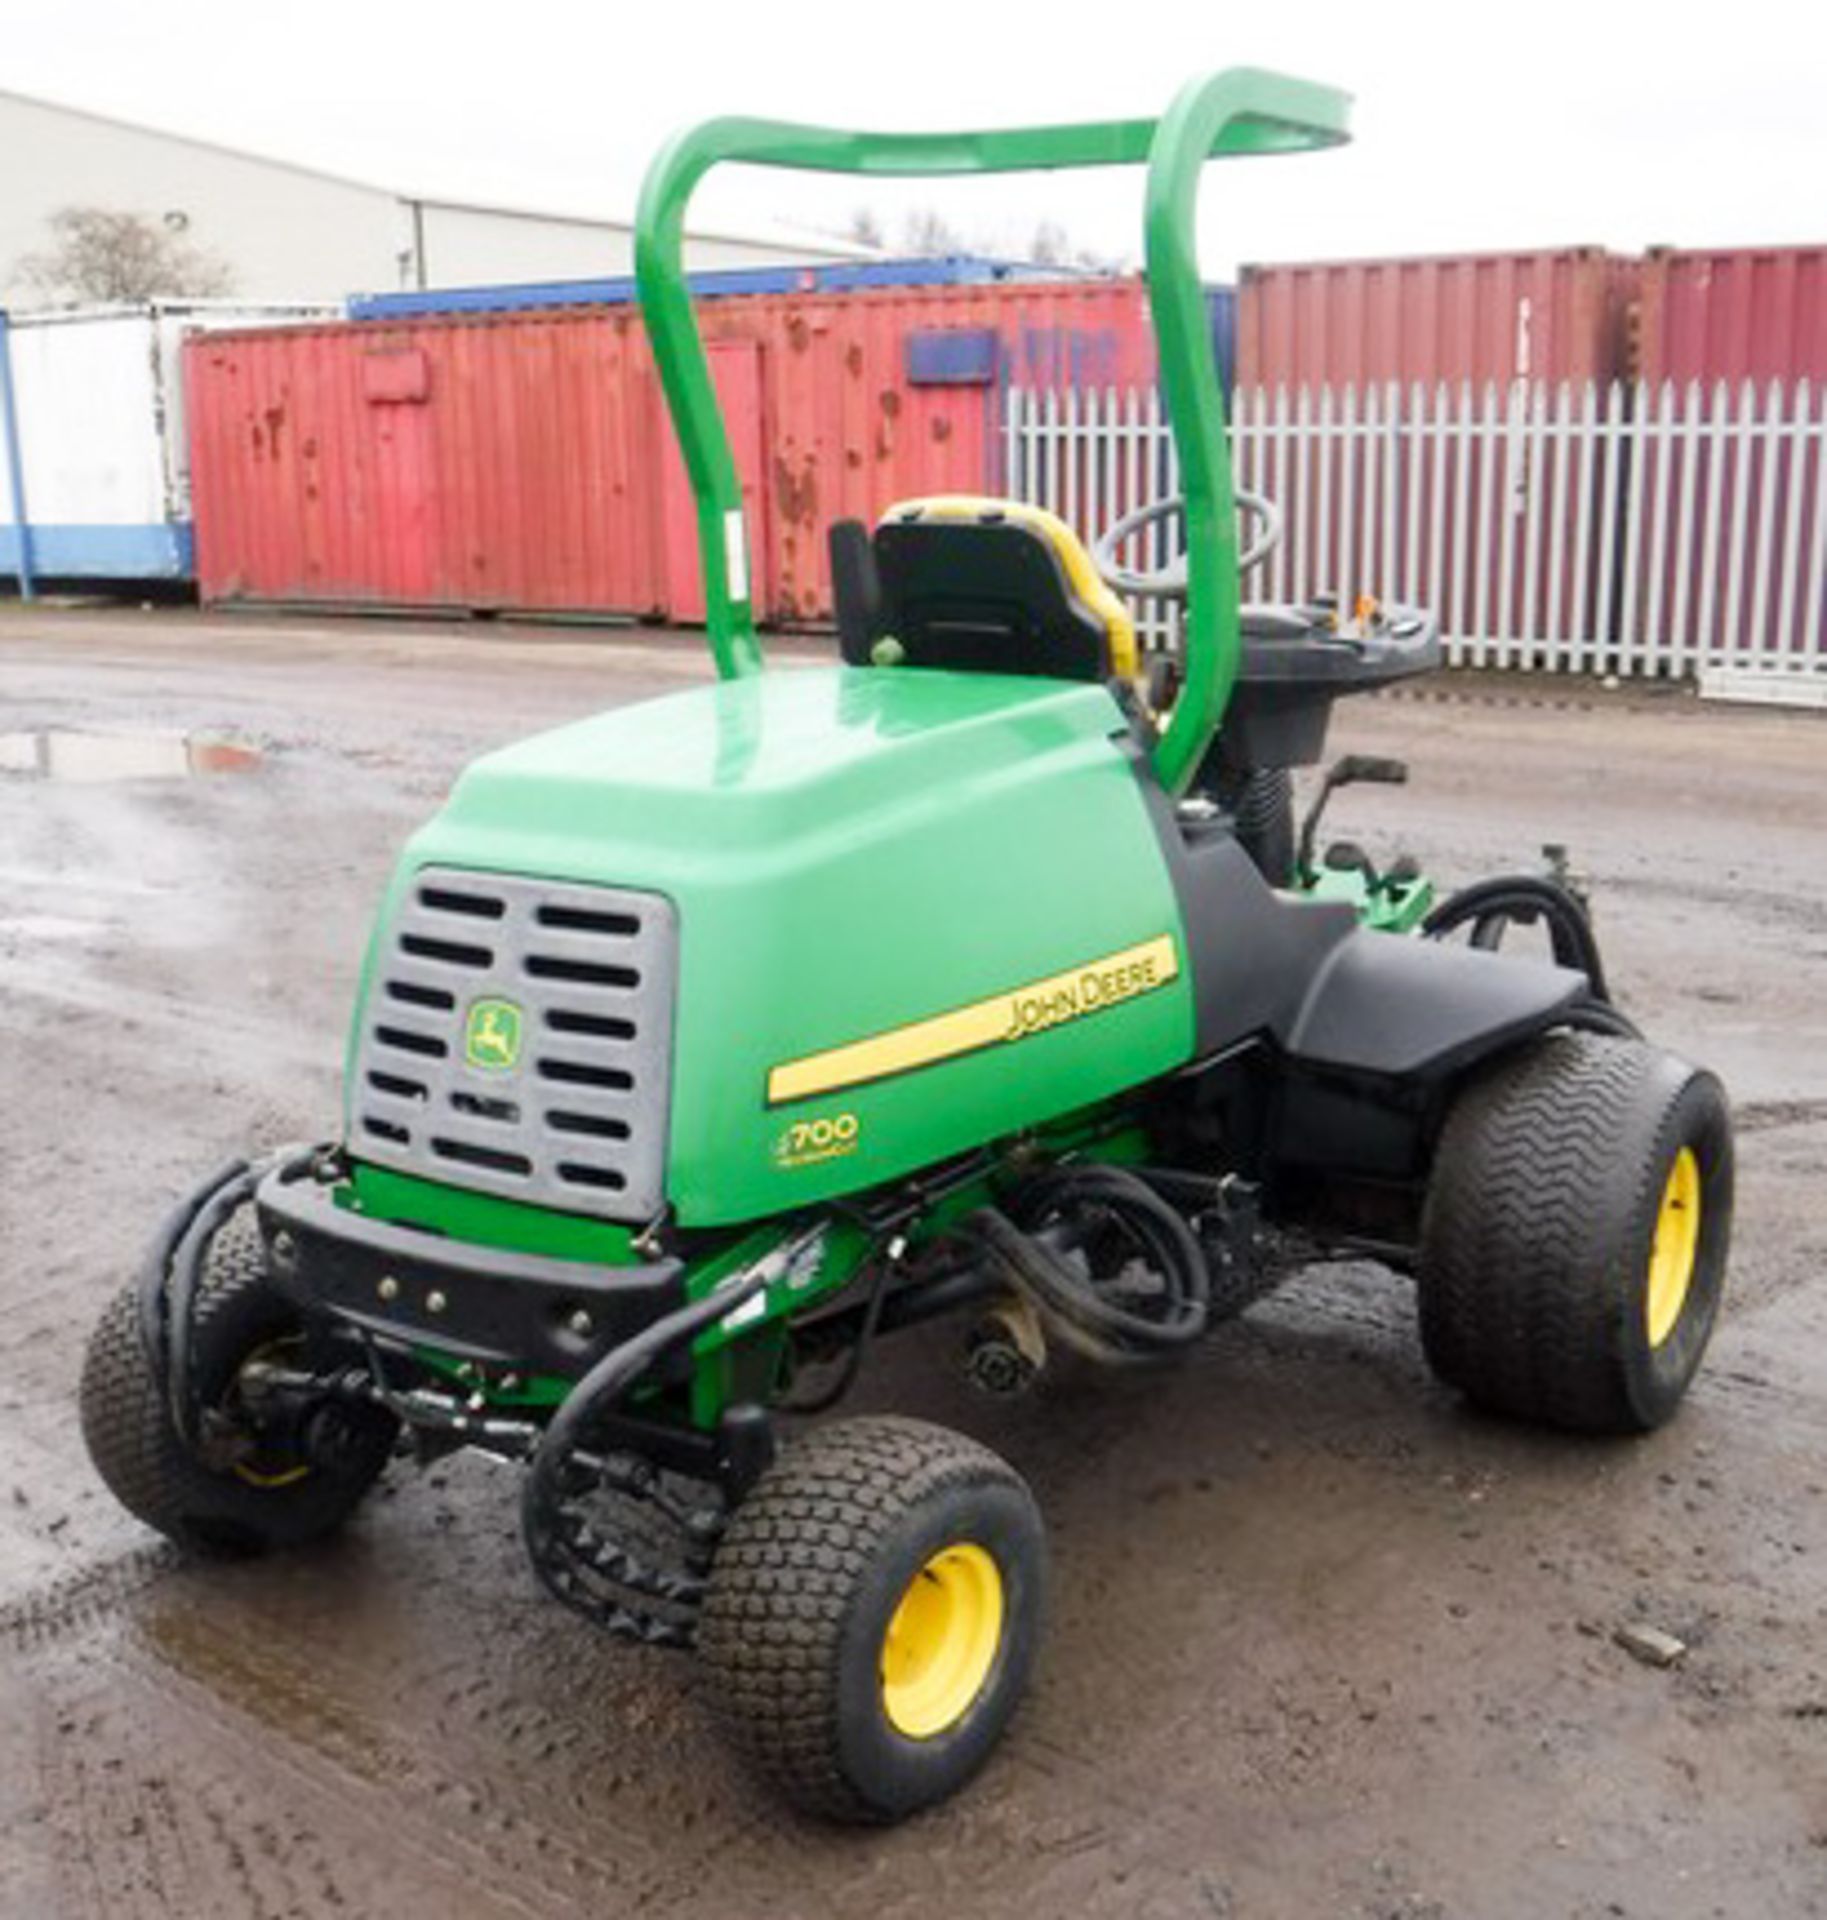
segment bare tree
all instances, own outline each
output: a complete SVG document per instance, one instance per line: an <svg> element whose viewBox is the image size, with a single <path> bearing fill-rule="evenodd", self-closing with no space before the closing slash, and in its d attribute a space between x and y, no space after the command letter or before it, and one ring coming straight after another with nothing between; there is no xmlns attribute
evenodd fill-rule
<svg viewBox="0 0 1827 1920"><path fill-rule="evenodd" d="M899 224L899 252L908 257L933 258L964 253L999 253L1008 247L1008 235L997 237L981 231L967 234L933 206L905 213ZM1126 270L1123 257L1077 244L1066 225L1056 217L1046 215L1037 221L1022 257L1039 266L1075 272L1110 273ZM854 208L842 230L844 238L877 248L887 248L886 223L878 210L864 203Z"/></svg>
<svg viewBox="0 0 1827 1920"><path fill-rule="evenodd" d="M885 243L885 235L881 219L875 211L867 206L859 206L852 211L845 229L845 237L859 244L880 249Z"/></svg>
<svg viewBox="0 0 1827 1920"><path fill-rule="evenodd" d="M156 298L217 298L233 292L233 273L225 261L184 241L179 233L145 215L91 206L64 207L48 220L53 243L46 251L25 255L16 263L19 277L49 298L101 302L136 302Z"/></svg>
<svg viewBox="0 0 1827 1920"><path fill-rule="evenodd" d="M1028 258L1038 265L1089 272L1108 273L1122 270L1123 263L1120 257L1075 243L1063 223L1050 217L1041 220L1036 227L1028 249Z"/></svg>
<svg viewBox="0 0 1827 1920"><path fill-rule="evenodd" d="M1064 226L1056 220L1048 218L1040 221L1035 230L1028 250L1030 259L1037 264L1047 266L1064 266L1072 263L1072 249L1069 236Z"/></svg>
<svg viewBox="0 0 1827 1920"><path fill-rule="evenodd" d="M936 209L926 208L909 213L903 224L903 251L914 257L936 257L960 253L967 249L961 234Z"/></svg>

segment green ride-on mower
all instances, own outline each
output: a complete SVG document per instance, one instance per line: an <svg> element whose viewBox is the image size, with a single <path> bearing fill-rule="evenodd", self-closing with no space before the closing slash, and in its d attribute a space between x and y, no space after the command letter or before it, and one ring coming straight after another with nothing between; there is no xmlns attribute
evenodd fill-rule
<svg viewBox="0 0 1827 1920"><path fill-rule="evenodd" d="M1325 148L1346 138L1343 95L1264 72L1230 71L1186 87L1161 119L949 135L859 134L747 119L714 120L670 144L645 181L636 242L642 307L697 501L716 683L576 723L482 758L407 847L378 914L351 1029L341 1138L229 1165L180 1204L94 1335L82 1387L83 1430L102 1477L133 1512L191 1549L234 1553L299 1544L337 1527L395 1454L475 1447L521 1461L524 1546L545 1588L615 1636L697 1652L717 1719L794 1803L842 1819L893 1820L958 1788L999 1739L1035 1659L1046 1580L1041 1516L1018 1474L975 1440L907 1417L851 1417L779 1437L776 1423L835 1405L883 1335L955 1314L970 1378L993 1394L1023 1389L1059 1348L1118 1366L1174 1361L1302 1262L1366 1257L1413 1275L1431 1367L1481 1408L1595 1434L1648 1430L1672 1415L1700 1361L1719 1305L1733 1196L1730 1121L1716 1080L1644 1042L1610 1000L1585 908L1560 874L1490 879L1442 900L1418 871L1294 833L1290 769L1318 761L1332 701L1435 665L1436 625L1416 610L1240 604L1239 569L1275 536L1267 502L1244 556L1194 241L1195 191L1206 159ZM1054 517L1007 501L935 498L831 529L842 663L764 672L754 632L740 492L681 268L683 214L700 176L722 161L879 175L1145 164L1147 285L1184 494L1110 528L1096 562ZM1184 601L1176 668L1139 679L1134 624L1114 586ZM1138 575L1121 554L1170 511L1184 528L1182 559ZM1346 758L1319 785L1401 777L1401 763Z"/></svg>

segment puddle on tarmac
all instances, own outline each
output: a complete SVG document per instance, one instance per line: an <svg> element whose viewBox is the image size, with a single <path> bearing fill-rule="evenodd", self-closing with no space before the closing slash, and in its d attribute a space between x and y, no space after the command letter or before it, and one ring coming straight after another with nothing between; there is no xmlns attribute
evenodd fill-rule
<svg viewBox="0 0 1827 1920"><path fill-rule="evenodd" d="M40 729L0 733L0 773L79 783L142 779L176 779L253 770L262 764L263 752L252 745L195 734L167 733L94 733L68 729Z"/></svg>

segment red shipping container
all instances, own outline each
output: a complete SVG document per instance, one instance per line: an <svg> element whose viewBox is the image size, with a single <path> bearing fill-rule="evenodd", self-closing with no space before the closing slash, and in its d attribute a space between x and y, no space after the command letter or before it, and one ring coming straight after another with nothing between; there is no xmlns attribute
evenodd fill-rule
<svg viewBox="0 0 1827 1920"><path fill-rule="evenodd" d="M567 316L519 315L478 324L297 328L192 337L185 350L199 590L206 601L253 600L420 607L657 609L664 602L658 502L649 483L657 422L644 342L626 314L575 324Z"/></svg>
<svg viewBox="0 0 1827 1920"><path fill-rule="evenodd" d="M694 516L638 313L630 308L575 308L208 334L187 343L186 372L199 586L203 599L703 617ZM1111 281L722 298L699 309L745 492L758 611L776 623L823 619L831 608L824 530L838 516L874 517L893 499L935 490L997 489L1001 390L1009 383L1131 386L1154 379L1154 339L1137 282Z"/></svg>
<svg viewBox="0 0 1827 1920"><path fill-rule="evenodd" d="M1551 251L1243 267L1238 293L1238 385L1293 388L1384 383L1505 383L1518 378L1556 381L1606 380L1618 372L1636 266L1592 246Z"/></svg>
<svg viewBox="0 0 1827 1920"><path fill-rule="evenodd" d="M1652 381L1703 382L1827 380L1827 246L1710 250L1652 249L1642 265L1639 364L1642 376Z"/></svg>

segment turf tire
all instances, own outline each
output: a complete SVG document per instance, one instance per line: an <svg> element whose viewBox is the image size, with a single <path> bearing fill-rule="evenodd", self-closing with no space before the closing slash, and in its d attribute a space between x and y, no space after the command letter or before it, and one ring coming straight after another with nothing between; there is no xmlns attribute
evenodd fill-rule
<svg viewBox="0 0 1827 1920"><path fill-rule="evenodd" d="M1040 1633L1046 1573L1043 1525L1027 1485L1000 1457L962 1435L906 1418L868 1416L823 1427L791 1445L737 1510L720 1547L696 1640L712 1711L734 1744L778 1791L803 1812L853 1823L890 1823L953 1793L977 1770L1000 1738L1026 1684ZM883 1701L880 1650L897 1602L932 1554L961 1541L987 1550L1001 1575L1004 1603L1001 1637L990 1669L963 1717L938 1735L910 1740L890 1722Z"/></svg>
<svg viewBox="0 0 1827 1920"><path fill-rule="evenodd" d="M1645 1432L1672 1417L1700 1363L1718 1313L1729 1246L1733 1183L1732 1130L1725 1095L1715 1077L1637 1039L1561 1031L1533 1042L1479 1075L1459 1094L1442 1132L1424 1211L1417 1279L1421 1336L1436 1375L1490 1411L1562 1428L1601 1433ZM1700 1176L1700 1231L1685 1301L1668 1337L1652 1346L1645 1312L1650 1259L1664 1186L1683 1146L1694 1151Z"/></svg>
<svg viewBox="0 0 1827 1920"><path fill-rule="evenodd" d="M334 1464L311 1463L308 1472L290 1484L254 1485L234 1469L208 1466L181 1440L141 1342L136 1289L129 1284L112 1299L91 1335L79 1390L81 1426L91 1460L111 1492L135 1516L192 1553L235 1558L296 1546L330 1533L343 1523L378 1477L391 1452L398 1425L374 1409L352 1431L352 1438ZM296 1314L267 1278L263 1248L250 1213L231 1218L210 1243L196 1305L193 1358L204 1406L219 1402L250 1354L297 1331Z"/></svg>

